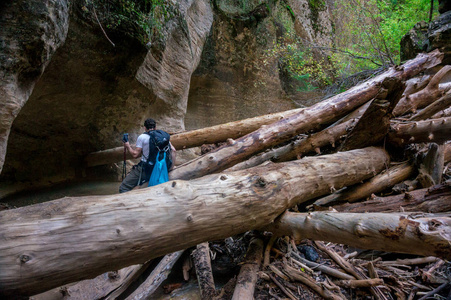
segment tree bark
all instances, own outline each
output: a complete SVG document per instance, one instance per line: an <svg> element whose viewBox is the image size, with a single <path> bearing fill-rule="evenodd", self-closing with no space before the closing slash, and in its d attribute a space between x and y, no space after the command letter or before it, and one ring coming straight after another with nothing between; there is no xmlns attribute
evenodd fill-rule
<svg viewBox="0 0 451 300"><path fill-rule="evenodd" d="M433 116L437 113L450 107L451 105L451 91L448 91L445 95L425 108L421 111L414 115L408 120L411 121L417 121L424 120Z"/></svg>
<svg viewBox="0 0 451 300"><path fill-rule="evenodd" d="M368 108L348 135L338 151L346 151L365 147L376 144L382 140L386 135L390 127L390 121L393 109L398 102L405 88L405 84L396 78L387 78L382 83L382 87L379 95L373 100ZM378 124L378 126L374 126L374 124Z"/></svg>
<svg viewBox="0 0 451 300"><path fill-rule="evenodd" d="M267 161L282 162L296 159L297 157L301 157L308 153L316 151L318 153L320 153L322 147L330 146L335 147L335 143L343 136L345 135L355 122L355 120L350 120L348 121L328 128L304 138L299 139L285 146L269 150L252 157L245 161L237 164L226 170L231 171L242 170L259 165Z"/></svg>
<svg viewBox="0 0 451 300"><path fill-rule="evenodd" d="M297 239L309 239L325 241L336 243L341 243L363 249L371 249L391 252L406 253L428 256L432 255L437 257L451 259L451 218L447 215L429 215L417 217L407 213L349 213L327 212L299 213L286 212L275 223L263 228L279 235L292 235Z"/></svg>
<svg viewBox="0 0 451 300"><path fill-rule="evenodd" d="M321 206L328 206L344 202L355 202L366 198L370 196L374 193L380 192L394 185L407 179L413 175L415 171L415 169L413 165L409 163L403 163L403 164L394 166L383 172L373 177L368 181L362 184L354 186L319 199L314 202L313 207L317 208Z"/></svg>
<svg viewBox="0 0 451 300"><path fill-rule="evenodd" d="M426 188L388 197L377 197L363 202L349 203L333 206L334 209L340 212L351 212L355 213L372 212L420 212L435 213L451 211L451 183L444 183L430 188Z"/></svg>
<svg viewBox="0 0 451 300"><path fill-rule="evenodd" d="M435 119L446 117L451 117L451 107L448 108L443 110L435 114L430 118Z"/></svg>
<svg viewBox="0 0 451 300"><path fill-rule="evenodd" d="M116 299L110 297L113 295L119 295L122 290L122 292L144 271L148 264L143 265L135 265L127 267L117 271L102 274L93 279L80 281L74 284L59 287L31 297L30 300L50 300L87 299Z"/></svg>
<svg viewBox="0 0 451 300"><path fill-rule="evenodd" d="M273 221L280 213L296 204L324 195L332 188L341 188L366 179L381 171L388 162L388 155L383 149L367 148L318 157L307 157L298 161L270 165L224 174L212 175L190 181L172 181L153 187L115 195L66 198L6 211L0 212L0 294L8 295L17 294L32 295L67 283L89 278L110 270L118 269L196 245L207 240L216 240L261 227Z"/></svg>
<svg viewBox="0 0 451 300"><path fill-rule="evenodd" d="M263 253L263 241L260 239L254 239L250 242L248 250L246 254L246 258L244 263L241 268L237 280L232 300L250 300L254 299L253 295L254 295L255 286L258 278L257 273L260 269Z"/></svg>
<svg viewBox="0 0 451 300"><path fill-rule="evenodd" d="M420 183L421 187L425 188L441 183L442 176L444 165L444 145L438 145L435 143L429 143L428 151L419 168L419 173L416 180Z"/></svg>
<svg viewBox="0 0 451 300"><path fill-rule="evenodd" d="M403 94L403 98L404 98L421 90L427 86L427 85L430 81L432 77L431 75L422 75L424 76L419 76L406 80L406 87Z"/></svg>
<svg viewBox="0 0 451 300"><path fill-rule="evenodd" d="M203 242L205 243L198 244L196 249L192 253L193 261L195 268L199 287L201 298L203 300L208 300L213 298L216 294L215 284L212 271L210 255L210 250L208 242Z"/></svg>
<svg viewBox="0 0 451 300"><path fill-rule="evenodd" d="M144 282L131 294L125 300L133 300L150 299L151 296L155 291L167 277L171 271L173 266L182 255L185 250L181 250L170 254L165 255L160 262L155 268Z"/></svg>
<svg viewBox="0 0 451 300"><path fill-rule="evenodd" d="M431 119L423 121L414 122L410 122L406 124L393 124L391 127L391 132L389 132L388 137L389 142L398 145L404 145L410 143L427 143L434 142L440 144L451 139L451 117L444 117L446 118L435 119Z"/></svg>
<svg viewBox="0 0 451 300"><path fill-rule="evenodd" d="M439 89L439 83L443 78L451 69L451 65L445 65L441 70L436 73L425 88L421 90L414 94L408 96L400 101L393 111L394 116L399 116L404 114L408 112L415 112L419 108L425 107L430 104L443 95L445 91Z"/></svg>

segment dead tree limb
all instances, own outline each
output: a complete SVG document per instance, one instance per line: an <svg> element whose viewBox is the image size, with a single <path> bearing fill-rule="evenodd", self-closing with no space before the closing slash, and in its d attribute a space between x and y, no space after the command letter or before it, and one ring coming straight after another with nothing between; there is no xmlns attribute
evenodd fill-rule
<svg viewBox="0 0 451 300"><path fill-rule="evenodd" d="M439 83L443 78L451 69L451 65L445 65L441 70L436 73L425 88L421 90L414 94L408 96L400 101L393 111L394 116L399 116L404 114L408 112L415 112L419 108L425 107L433 102L437 99L441 97L446 91L439 89Z"/></svg>
<svg viewBox="0 0 451 300"><path fill-rule="evenodd" d="M449 140L451 140L451 117L444 117L446 118L435 119L431 119L423 121L414 122L410 122L406 124L394 124L391 126L391 130L388 135L389 142L398 145L404 145L410 143L427 143L434 142L440 144Z"/></svg>
<svg viewBox="0 0 451 300"><path fill-rule="evenodd" d="M430 81L432 77L431 75L422 75L424 76L419 76L406 80L406 87L403 94L403 98L404 98L421 90L425 88Z"/></svg>
<svg viewBox="0 0 451 300"><path fill-rule="evenodd" d="M451 91L448 91L446 94L439 99L428 106L410 118L409 121L418 121L427 119L444 110L450 107L451 105Z"/></svg>
<svg viewBox="0 0 451 300"><path fill-rule="evenodd" d="M443 110L435 114L430 118L435 119L446 117L451 117L451 107L448 108Z"/></svg>
<svg viewBox="0 0 451 300"><path fill-rule="evenodd" d="M384 284L383 280L379 278L375 278L373 279L350 280L346 280L336 281L334 283L340 286L347 288L366 288Z"/></svg>
<svg viewBox="0 0 451 300"><path fill-rule="evenodd" d="M173 266L182 255L185 250L181 250L170 254L165 255L159 263L147 278L135 291L126 298L128 300L135 300L148 299L155 291L167 277L171 271Z"/></svg>
<svg viewBox="0 0 451 300"><path fill-rule="evenodd" d="M237 164L226 170L229 171L233 171L245 169L259 165L267 161L282 162L292 160L303 156L308 153L315 151L319 153L321 148L331 145L335 148L335 143L343 136L345 135L355 122L356 121L352 119L348 121L328 128L304 138L299 139L285 146L269 150L252 157L245 161Z"/></svg>
<svg viewBox="0 0 451 300"><path fill-rule="evenodd" d="M413 215L406 213L368 213L364 214L356 213L323 212L301 213L285 212L275 223L263 228L279 235L292 235L298 239L309 239L340 243L364 249L372 249L392 252L416 254L426 256L434 256L447 259L451 258L451 217L447 215Z"/></svg>
<svg viewBox="0 0 451 300"><path fill-rule="evenodd" d="M258 278L257 274L260 269L263 253L263 241L260 239L253 239L250 243L246 256L244 264L242 265L236 282L236 286L233 295L232 300L249 299L253 299L254 292L256 283Z"/></svg>
<svg viewBox="0 0 451 300"><path fill-rule="evenodd" d="M418 211L422 212L435 213L451 211L451 183L443 183L430 188L426 188L409 192L403 194L385 197L376 197L363 202L349 203L333 206L334 209L340 212L352 212L356 213L371 212L407 212Z"/></svg>
<svg viewBox="0 0 451 300"><path fill-rule="evenodd" d="M210 254L210 250L208 242L203 242L205 243L198 244L196 249L192 252L193 262L195 267L201 298L201 299L206 300L212 299L216 295L216 291L214 281L211 264Z"/></svg>
<svg viewBox="0 0 451 300"><path fill-rule="evenodd" d="M359 280L364 280L369 278L359 270L348 261L342 257L336 252L332 249L323 244L321 241L315 241L315 243L319 249L325 252L344 270L355 277L355 278ZM388 300L379 288L374 286L370 286L370 290L376 299L381 300Z"/></svg>
<svg viewBox="0 0 451 300"><path fill-rule="evenodd" d="M403 163L403 164L394 166L383 172L375 176L368 181L362 184L351 187L319 199L314 202L313 207L328 206L344 202L350 202L350 203L367 198L373 194L380 192L394 185L407 179L413 175L415 171L414 166L410 163Z"/></svg>
<svg viewBox="0 0 451 300"><path fill-rule="evenodd" d="M325 299L334 300L342 300L344 299L343 295L339 294L335 294L323 286L318 284L317 281L312 278L306 274L292 267L287 264L284 264L284 270L287 275L292 279L300 282L306 285Z"/></svg>

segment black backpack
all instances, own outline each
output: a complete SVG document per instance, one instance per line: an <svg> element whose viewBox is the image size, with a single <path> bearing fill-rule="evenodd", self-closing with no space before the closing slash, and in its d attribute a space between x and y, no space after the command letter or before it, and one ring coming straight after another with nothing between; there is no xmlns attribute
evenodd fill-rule
<svg viewBox="0 0 451 300"><path fill-rule="evenodd" d="M147 155L147 164L152 166L152 170L155 164L157 155L159 155L159 160L163 159L165 152L166 154L166 163L168 170L172 167L171 148L169 143L170 139L170 135L166 132L162 130L152 130L145 133L149 135L149 152ZM145 174L149 176L151 174Z"/></svg>

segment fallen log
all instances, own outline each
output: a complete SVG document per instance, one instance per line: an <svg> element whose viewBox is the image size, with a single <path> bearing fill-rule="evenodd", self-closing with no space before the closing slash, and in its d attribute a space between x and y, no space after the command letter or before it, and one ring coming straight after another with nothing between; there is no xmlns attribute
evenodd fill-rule
<svg viewBox="0 0 451 300"><path fill-rule="evenodd" d="M373 147L317 157L309 157L296 161L270 165L224 174L216 174L189 181L172 181L153 187L115 195L65 198L11 210L0 211L0 295L33 295L72 282L93 277L111 270L118 269L196 245L204 241L220 239L261 227L271 222L285 210L297 204L326 194L333 188L341 188L369 178L381 171L388 162L388 155L384 150Z"/></svg>
<svg viewBox="0 0 451 300"><path fill-rule="evenodd" d="M435 119L446 117L451 117L451 107L448 108L443 110L435 114L430 118Z"/></svg>
<svg viewBox="0 0 451 300"><path fill-rule="evenodd" d="M344 202L352 203L369 197L373 194L384 191L386 189L409 178L414 175L416 171L414 166L411 162L407 162L393 166L387 170L375 176L363 184L353 186L321 198L317 200L309 207L317 210L321 210L321 206L332 205ZM449 143L444 145L443 154L445 163L451 161L451 143Z"/></svg>
<svg viewBox="0 0 451 300"><path fill-rule="evenodd" d="M381 192L390 187L409 178L414 174L415 170L414 166L409 162L398 165L396 165L381 173L375 176L363 184L357 185L329 195L315 201L312 206L316 211L319 207L328 205L328 206L344 202L355 202L366 198L375 193Z"/></svg>
<svg viewBox="0 0 451 300"><path fill-rule="evenodd" d="M40 294L31 296L29 300L59 300L82 299L117 299L113 295L118 295L126 289L145 269L149 264L143 265L135 265L127 267L117 271L108 272L95 277L94 279L86 280L53 289Z"/></svg>
<svg viewBox="0 0 451 300"><path fill-rule="evenodd" d="M237 278L235 289L233 295L232 300L249 299L253 299L254 291L256 283L258 278L257 274L260 268L261 263L263 254L263 241L260 239L253 239L250 243L245 259L244 263L241 267L240 272Z"/></svg>
<svg viewBox="0 0 451 300"><path fill-rule="evenodd" d="M170 178L185 179L190 179L224 170L250 157L256 153L279 144L288 140L301 133L305 133L322 125L329 124L347 114L376 96L379 91L381 83L388 78L392 77L404 80L417 74L424 67L423 63L429 63L427 58L420 64L415 60L409 61L400 68L393 68L382 74L370 80L347 91L316 104L301 111L297 114L267 126L265 126L235 141L201 157L178 167L169 174ZM433 65L438 62L433 58ZM436 55L440 54L437 50Z"/></svg>
<svg viewBox="0 0 451 300"><path fill-rule="evenodd" d="M132 300L149 299L155 291L167 277L171 271L173 266L182 255L185 250L181 250L170 254L165 255L159 263L147 278L133 293L127 296L126 300Z"/></svg>
<svg viewBox="0 0 451 300"><path fill-rule="evenodd" d="M216 291L214 281L211 264L210 254L210 250L208 242L203 242L205 243L198 244L196 248L192 253L193 261L195 267L200 293L201 299L204 300L212 299L216 295Z"/></svg>
<svg viewBox="0 0 451 300"><path fill-rule="evenodd" d="M333 206L334 209L340 212L351 212L355 213L372 212L414 212L412 211L434 213L451 211L451 183L447 182L433 187L416 190L398 195L383 197L376 197L363 202L347 203Z"/></svg>
<svg viewBox="0 0 451 300"><path fill-rule="evenodd" d="M252 155L265 149L279 144L296 136L297 134L307 132L320 126L329 123L352 110L375 96L380 87L377 82L362 90L357 89L319 103L303 110L298 114L261 128L241 138L204 155L172 170L169 175L171 179L183 179L187 180L224 170L252 156Z"/></svg>
<svg viewBox="0 0 451 300"><path fill-rule="evenodd" d="M200 146L204 144L212 144L225 141L230 138L235 139L243 136L261 127L261 126L270 124L298 113L304 108L299 108L292 110L264 115L256 117L218 125L200 129L178 133L171 135L171 144L178 150ZM99 151L88 154L85 159L85 163L87 167L91 167L101 165L117 162L123 160L123 147L117 147L115 148ZM127 152L127 159L133 159L132 155Z"/></svg>
<svg viewBox="0 0 451 300"><path fill-rule="evenodd" d="M417 121L424 120L433 116L441 111L445 110L451 106L451 91L448 91L445 95L428 106L410 118L409 121Z"/></svg>
<svg viewBox="0 0 451 300"><path fill-rule="evenodd" d="M292 235L297 239L309 239L340 243L363 249L371 249L401 253L407 253L428 256L432 255L440 258L451 259L451 218L449 214L441 215L433 215L423 214L419 215L404 213L368 213L364 214L356 213L323 212L301 213L285 212L275 223L263 228L280 236L287 235Z"/></svg>
<svg viewBox="0 0 451 300"><path fill-rule="evenodd" d="M343 116L354 108L365 103L376 95L377 89L376 85L383 81L384 78L391 77L396 77L402 80L406 80L429 68L431 68L441 63L443 59L443 53L437 50L425 54L420 54L414 59L407 62L401 66L393 68L374 78L347 91L315 105L314 106L316 111L331 105L333 109L325 112L326 117L311 115L312 118L321 117L320 122L327 122L327 119L339 118L342 115L336 115L336 111L343 111ZM230 123L223 125L219 125L209 130L201 130L196 133L183 133L185 137L173 135L170 140L177 149L194 146L203 141L213 142L224 141L230 138L240 136L246 132L249 133L244 127L249 126L252 132L265 125L255 126L248 124L254 121L251 119L242 126L237 126L237 123ZM113 149L110 149L89 154L85 160L86 166L93 166L117 162L123 160L123 147L118 147ZM261 123L269 124L277 120L282 121L293 118L293 116L287 117L285 112L280 115L275 114L275 118ZM310 108L300 109L293 111L294 116L298 115L303 119L305 110L309 111L313 108L309 107ZM195 136L194 140L198 140L198 143L187 145L182 144L187 140ZM298 132L306 132L312 128L310 126L304 129L299 127ZM233 132L234 136L230 131L235 127L241 128ZM283 135L286 136L292 136L292 132ZM287 122L294 126L293 120ZM242 161L242 156L235 161ZM217 135L222 137L211 139ZM326 116L332 113L332 118ZM226 131L223 137L221 131ZM241 145L245 146L245 143L238 143ZM319 122L315 122L315 127ZM349 98L353 99L353 101L347 99ZM286 137L281 140L287 140ZM267 145L266 148L272 147ZM304 115L309 115L309 112ZM177 139L180 139L180 144Z"/></svg>
<svg viewBox="0 0 451 300"><path fill-rule="evenodd" d="M388 135L388 141L396 145L402 145L410 143L427 143L434 142L440 144L449 140L451 140L451 117L444 117L446 118L424 120L426 121L411 122L404 124L399 123L391 125L391 130Z"/></svg>
<svg viewBox="0 0 451 300"><path fill-rule="evenodd" d="M451 65L446 65L437 72L433 77L425 88L421 90L414 94L408 96L402 99L398 104L393 111L393 116L399 116L404 114L408 112L415 112L419 108L425 107L433 102L440 97L447 91L439 89L440 82L443 78L451 69Z"/></svg>
<svg viewBox="0 0 451 300"><path fill-rule="evenodd" d="M321 152L321 148L331 145L335 148L335 143L343 136L347 133L347 132L354 124L356 120L352 119L348 121L328 128L304 138L299 139L287 145L258 154L243 162L237 164L226 170L231 171L242 170L259 165L267 161L282 162L296 159L297 157L301 157L308 153L315 151L319 154Z"/></svg>

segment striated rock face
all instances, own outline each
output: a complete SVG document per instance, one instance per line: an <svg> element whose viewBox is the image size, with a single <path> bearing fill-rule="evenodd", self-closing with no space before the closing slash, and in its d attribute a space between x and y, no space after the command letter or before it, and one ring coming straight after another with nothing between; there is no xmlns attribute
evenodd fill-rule
<svg viewBox="0 0 451 300"><path fill-rule="evenodd" d="M232 1L215 1L215 14L211 33L204 48L200 65L191 78L188 107L185 123L187 129L191 129L203 127L293 108L299 105L292 100L297 99L296 86L279 71L279 62L274 58L265 56L265 52L273 47L289 30L304 38L321 45L330 45L331 20L328 5L324 4L319 10L313 11L309 5L309 0L300 1L269 1L260 5L258 1L248 1L245 9L238 4L232 5ZM309 94L304 92L302 95L313 98L319 96L315 93ZM311 104L304 100L303 105Z"/></svg>
<svg viewBox="0 0 451 300"><path fill-rule="evenodd" d="M199 63L204 45L210 30L213 20L213 11L208 0L189 0L179 2L181 15L185 18L177 18L173 20L168 24L167 37L164 45L158 45L154 46L153 51L148 52L144 61L136 73L136 79L151 91L159 102L152 113L157 112L156 118L162 122L165 126L165 130L174 131L184 130L184 119L186 112L191 75L197 67Z"/></svg>
<svg viewBox="0 0 451 300"><path fill-rule="evenodd" d="M156 119L159 127L171 132L202 127L272 112L294 108L295 104L287 96L287 85L279 71L277 59L262 62L263 55L288 29L294 30L302 37L325 45L329 43L328 32L331 28L327 1L321 1L321 7L311 7L311 1L287 1L288 5L278 1L269 1L265 4L248 0L249 8L233 7L233 1L185 0L173 2L179 12L165 26L163 39L144 45L141 40L123 32L105 27L103 32L86 1L63 1L9 0L0 5L0 103L0 181L27 182L50 184L87 175L82 163L85 155L91 152L119 146L122 133L128 132L132 141L142 132L142 122L150 116ZM105 179L112 165L96 171ZM108 12L97 11L100 17Z"/></svg>
<svg viewBox="0 0 451 300"><path fill-rule="evenodd" d="M5 0L0 3L0 82L0 173L3 166L12 123L28 99L33 90L34 86L52 57L55 51L65 40L68 28L69 10L69 1L61 0L40 1L36 0Z"/></svg>
<svg viewBox="0 0 451 300"><path fill-rule="evenodd" d="M149 115L157 120L158 126L172 132L184 130L183 119L188 99L189 78L199 61L203 45L212 22L212 11L207 0L180 1L181 14L169 27L164 47L157 45L149 51L135 39L118 32L108 32L108 38L114 42L114 47L103 34L98 24L86 19L75 4L70 16L70 27L68 9L64 28L69 28L66 41L54 55L45 72L38 81L36 77L22 98L21 106L15 105L15 115L1 121L10 127L14 121L9 139L5 165L2 174L2 180L21 181L33 181L38 185L83 177L84 173L82 162L85 155L91 152L120 145L122 132L129 132L132 141L143 131L142 124ZM24 68L17 65L10 68L14 70ZM104 178L106 169L100 169L100 173ZM4 136L5 144L8 136ZM32 27L33 23L25 26Z"/></svg>

